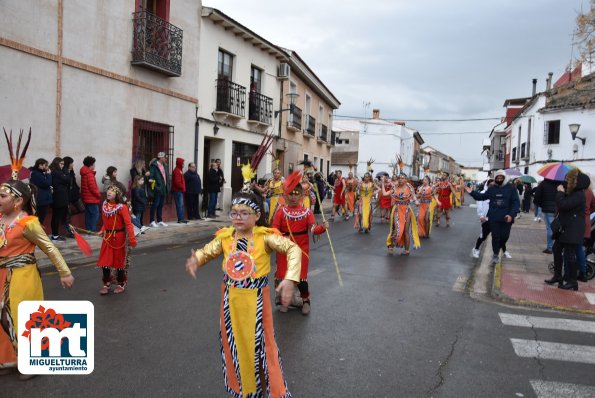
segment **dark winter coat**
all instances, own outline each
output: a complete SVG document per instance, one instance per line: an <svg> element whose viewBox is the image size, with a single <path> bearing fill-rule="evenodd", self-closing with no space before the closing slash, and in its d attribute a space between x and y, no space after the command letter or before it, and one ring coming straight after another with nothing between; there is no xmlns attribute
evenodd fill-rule
<svg viewBox="0 0 595 398"><path fill-rule="evenodd" d="M543 213L556 213L556 187L561 183L546 179L539 183L539 184L535 191L534 199L533 201L536 206L541 207Z"/></svg>
<svg viewBox="0 0 595 398"><path fill-rule="evenodd" d="M197 172L192 172L189 170L184 173L184 178L186 186L186 194L200 194L202 191L202 184L201 179Z"/></svg>
<svg viewBox="0 0 595 398"><path fill-rule="evenodd" d="M211 193L220 192L219 177L217 169L210 168L208 172L207 177L207 179L205 185L207 192Z"/></svg>
<svg viewBox="0 0 595 398"><path fill-rule="evenodd" d="M146 191L144 186L143 186L132 189L132 208L134 213L136 213L144 210L146 206L147 202L147 196Z"/></svg>
<svg viewBox="0 0 595 398"><path fill-rule="evenodd" d="M563 231L558 240L561 243L577 245L583 243L585 232L585 221L584 217L585 207L585 195L582 189L577 187L573 192L567 195L563 192L557 192L556 197L556 205L559 211L558 216Z"/></svg>
<svg viewBox="0 0 595 398"><path fill-rule="evenodd" d="M86 204L99 204L101 201L101 195L97 183L95 175L96 175L96 171L86 166L82 166L80 170L81 180L81 186L80 188L82 201Z"/></svg>
<svg viewBox="0 0 595 398"><path fill-rule="evenodd" d="M176 166L172 173L172 185L171 192L180 192L185 193L187 188L186 189L186 184L183 172L183 168L184 160L183 158L176 158Z"/></svg>
<svg viewBox="0 0 595 398"><path fill-rule="evenodd" d="M163 165L165 173L165 180L158 166L158 159L154 159L150 164L149 168L150 174L149 179L155 180L154 185L152 191L153 195L166 196L170 191L170 187L168 183L169 177L169 171L167 165ZM147 189L151 189L151 182Z"/></svg>
<svg viewBox="0 0 595 398"><path fill-rule="evenodd" d="M485 193L481 193L477 191L473 191L469 194L476 200L482 201L485 200L490 200L487 218L492 222L504 222L507 215L512 217L513 221L519 211L520 205L519 196L516 188L512 183L500 185L496 185L489 187Z"/></svg>
<svg viewBox="0 0 595 398"><path fill-rule="evenodd" d="M38 191L36 197L37 204L40 206L46 206L51 204L53 199L52 196L52 192L51 188L52 184L52 177L50 173L45 173L41 170L32 166L29 170L31 171L30 180L31 183L36 186Z"/></svg>
<svg viewBox="0 0 595 398"><path fill-rule="evenodd" d="M80 192L80 188L76 180L76 176L73 170L65 170L65 172L69 177L69 201L70 203L77 202L80 198L81 197Z"/></svg>
<svg viewBox="0 0 595 398"><path fill-rule="evenodd" d="M585 233L584 237L588 239L591 237L591 229L590 214L595 212L595 196L589 186L588 188L584 190L586 202L585 205Z"/></svg>
<svg viewBox="0 0 595 398"><path fill-rule="evenodd" d="M67 207L70 202L69 199L69 194L70 176L62 170L55 170L51 172L52 180L53 194L53 198L52 207Z"/></svg>

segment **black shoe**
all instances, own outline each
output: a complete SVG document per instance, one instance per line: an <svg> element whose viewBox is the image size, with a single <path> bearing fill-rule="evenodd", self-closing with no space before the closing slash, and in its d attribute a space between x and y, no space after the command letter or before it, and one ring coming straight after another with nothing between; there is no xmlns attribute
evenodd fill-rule
<svg viewBox="0 0 595 398"><path fill-rule="evenodd" d="M222 209L221 208L217 208L216 211L222 211Z"/></svg>
<svg viewBox="0 0 595 398"><path fill-rule="evenodd" d="M581 272L579 272L577 279L579 281L584 282L588 282L588 278L587 278L585 273Z"/></svg>
<svg viewBox="0 0 595 398"><path fill-rule="evenodd" d="M567 282L558 286L561 289L578 291L578 283L574 283Z"/></svg>
<svg viewBox="0 0 595 398"><path fill-rule="evenodd" d="M188 224L188 221L186 220L178 220L178 223Z"/></svg>
<svg viewBox="0 0 595 398"><path fill-rule="evenodd" d="M553 253L552 250L545 248L547 249L543 250L543 253L547 254L551 254Z"/></svg>
<svg viewBox="0 0 595 398"><path fill-rule="evenodd" d="M555 276L550 279L548 279L544 280L544 282L551 285L557 283L562 283L563 281L564 280L560 277Z"/></svg>

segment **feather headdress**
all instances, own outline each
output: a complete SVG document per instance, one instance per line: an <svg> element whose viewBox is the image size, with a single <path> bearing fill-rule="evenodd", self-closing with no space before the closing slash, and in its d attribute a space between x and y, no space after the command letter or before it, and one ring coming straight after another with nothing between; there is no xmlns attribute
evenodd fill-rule
<svg viewBox="0 0 595 398"><path fill-rule="evenodd" d="M367 162L367 171L371 173L373 171L372 169L372 165L375 161L374 159L370 158Z"/></svg>
<svg viewBox="0 0 595 398"><path fill-rule="evenodd" d="M297 170L293 172L285 179L284 186L284 193L285 195L289 195L301 181L302 179L302 173L298 170Z"/></svg>
<svg viewBox="0 0 595 398"><path fill-rule="evenodd" d="M428 173L430 169L430 166L432 154L430 152L428 162L423 167L425 173Z"/></svg>
<svg viewBox="0 0 595 398"><path fill-rule="evenodd" d="M22 167L28 147L30 143L31 137L31 127L28 134L27 140L21 153L21 147L22 139L24 131L21 130L18 138L16 151L15 153L13 149L12 130L10 132L10 138L5 129L4 130L4 134L7 142L11 163L11 180L18 180L19 171Z"/></svg>
<svg viewBox="0 0 595 398"><path fill-rule="evenodd" d="M266 132L261 143L247 164L242 165L241 169L242 173L243 180L243 185L242 192L251 192L250 184L252 180L256 175L256 170L262 159L269 149L273 141L274 136L272 132L270 133L270 134Z"/></svg>

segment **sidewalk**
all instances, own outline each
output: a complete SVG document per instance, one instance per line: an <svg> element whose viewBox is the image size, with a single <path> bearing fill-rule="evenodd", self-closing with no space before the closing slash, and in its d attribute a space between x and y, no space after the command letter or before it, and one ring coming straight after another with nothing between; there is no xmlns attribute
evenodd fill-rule
<svg viewBox="0 0 595 398"><path fill-rule="evenodd" d="M553 261L553 255L541 253L546 248L545 227L545 222L535 222L532 213L527 214L523 213L521 219L515 220L507 246L508 250L513 258L509 259L504 258L494 269L492 292L493 297L512 304L543 307L561 310L575 311L595 314L595 278L586 283L579 282L579 291L569 291L560 289L555 285L547 285L544 280L553 277L548 268L549 263ZM483 252L481 268L485 267L492 260L491 240L487 240Z"/></svg>

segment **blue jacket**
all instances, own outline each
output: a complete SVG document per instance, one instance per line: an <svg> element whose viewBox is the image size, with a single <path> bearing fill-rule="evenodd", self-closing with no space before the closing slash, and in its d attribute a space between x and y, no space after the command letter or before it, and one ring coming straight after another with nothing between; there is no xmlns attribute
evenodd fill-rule
<svg viewBox="0 0 595 398"><path fill-rule="evenodd" d="M184 173L184 177L186 186L186 194L200 194L202 191L202 185L200 177L197 172L192 172L189 170Z"/></svg>
<svg viewBox="0 0 595 398"><path fill-rule="evenodd" d="M147 196L146 191L144 186L132 189L132 206L133 212L137 212L144 211L147 203Z"/></svg>
<svg viewBox="0 0 595 398"><path fill-rule="evenodd" d="M37 204L41 206L44 206L52 204L52 192L51 188L52 184L52 177L50 173L44 173L37 168L31 166L30 182L37 187L38 191L36 196Z"/></svg>
<svg viewBox="0 0 595 398"><path fill-rule="evenodd" d="M477 201L490 200L487 216L491 222L504 222L507 215L511 216L514 223L514 219L519 212L520 203L517 189L511 182L500 186L496 185L489 188L484 194L477 191L473 191L469 194Z"/></svg>

